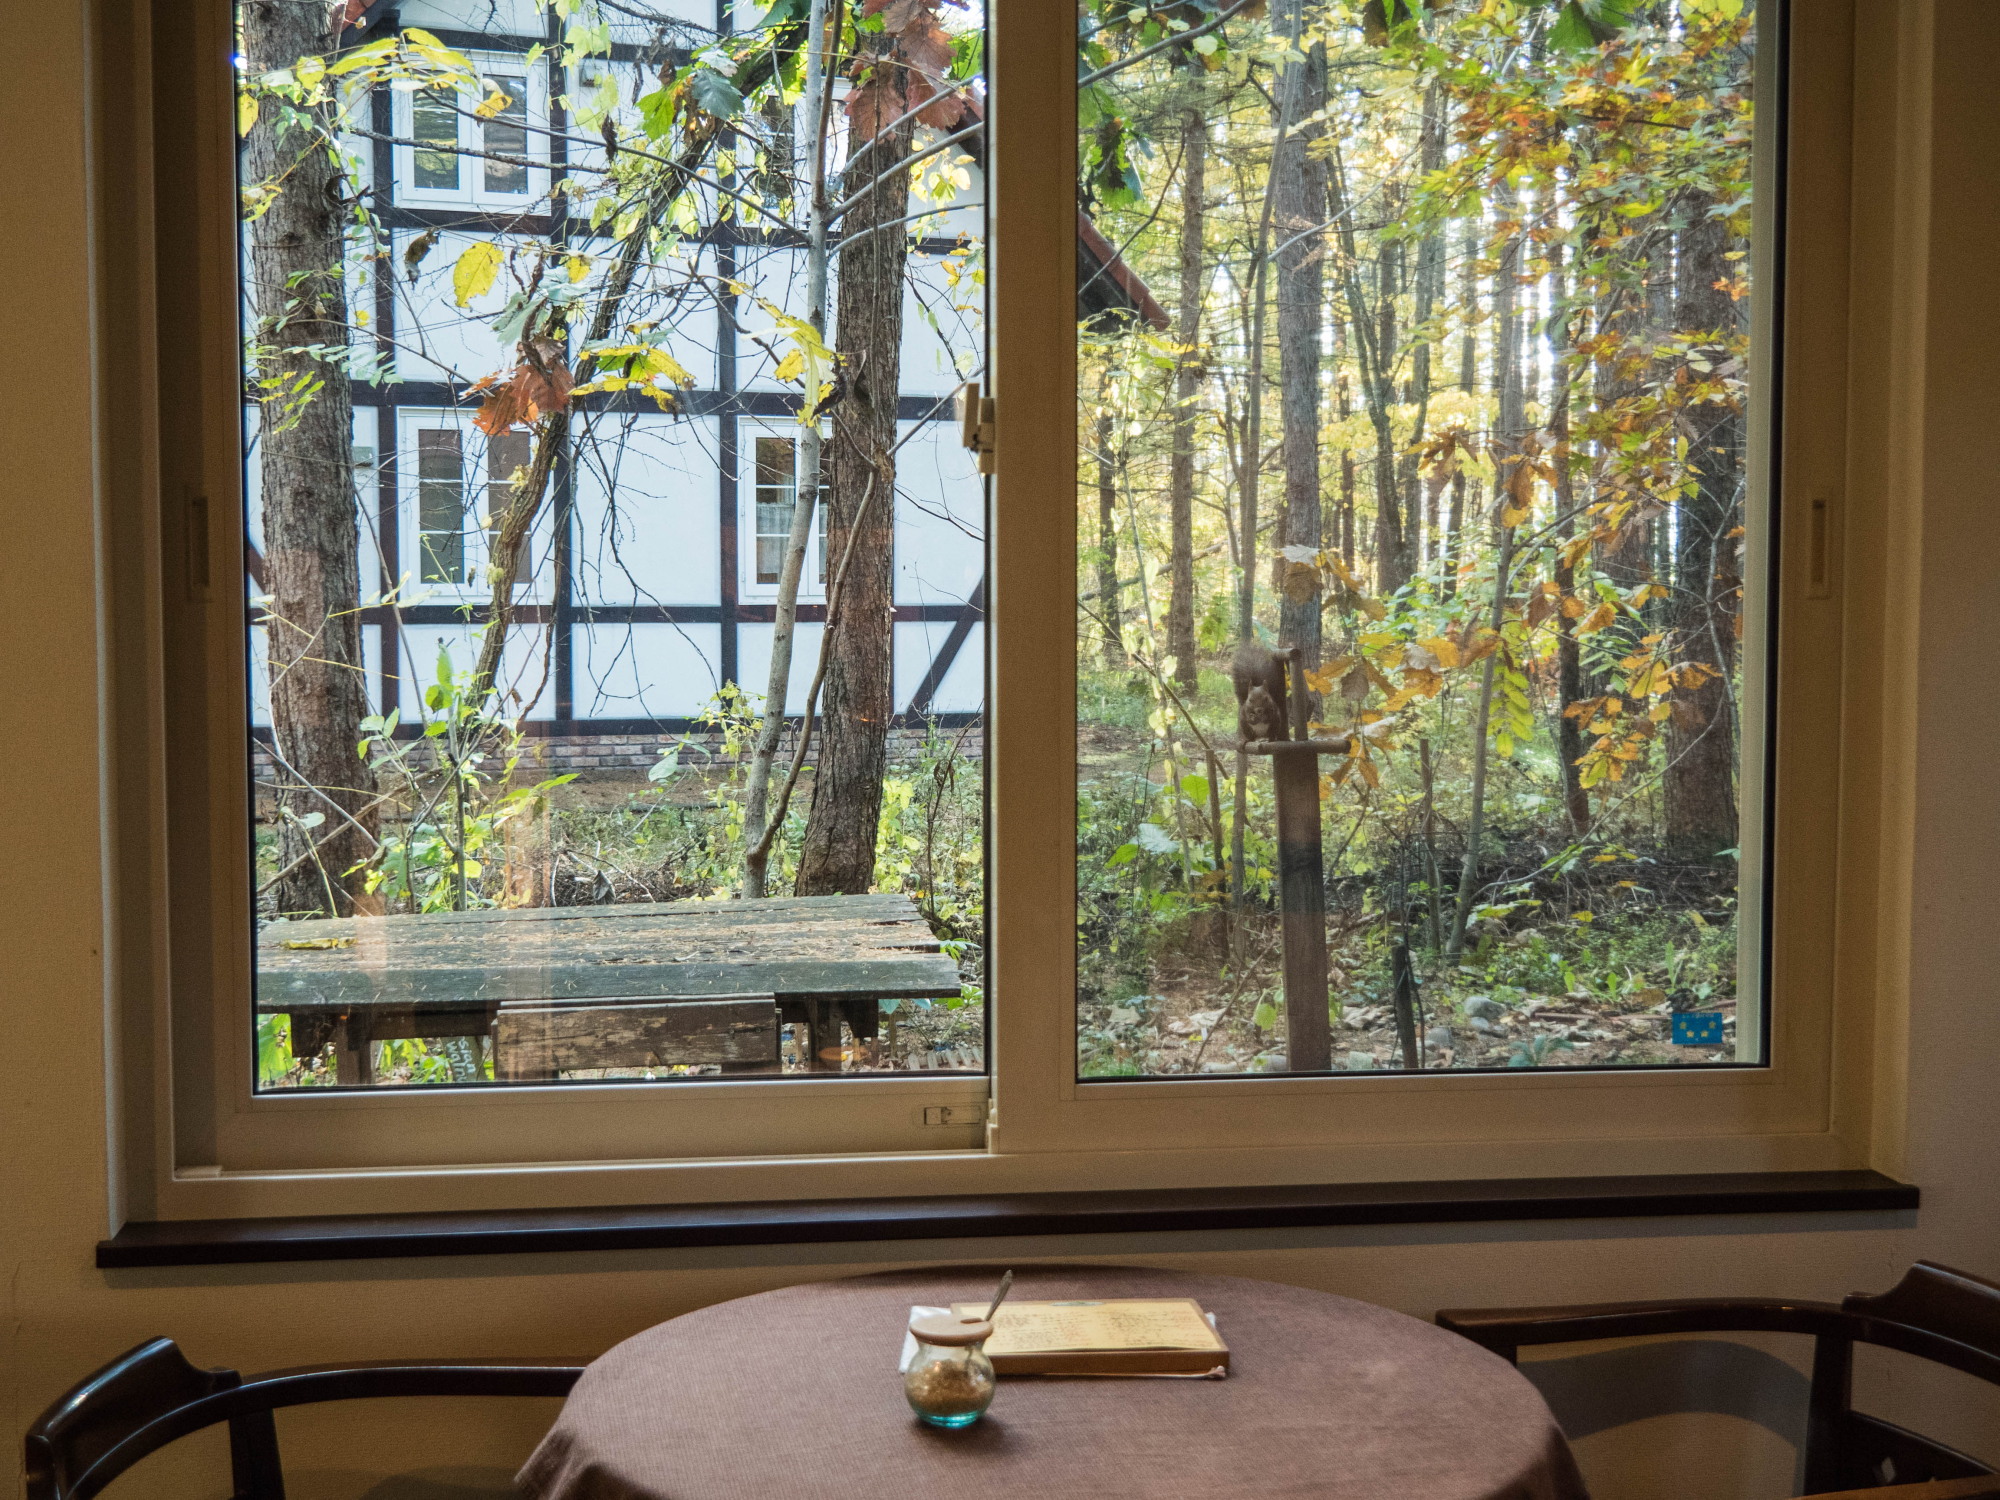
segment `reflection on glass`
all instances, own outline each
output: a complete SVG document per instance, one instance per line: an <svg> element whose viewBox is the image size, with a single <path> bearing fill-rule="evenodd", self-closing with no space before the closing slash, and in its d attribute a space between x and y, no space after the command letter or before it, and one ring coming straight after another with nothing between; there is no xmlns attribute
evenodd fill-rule
<svg viewBox="0 0 2000 1500"><path fill-rule="evenodd" d="M788 438L758 437L755 444L756 580L760 585L778 583L796 507L796 442Z"/></svg>
<svg viewBox="0 0 2000 1500"><path fill-rule="evenodd" d="M499 111L483 123L484 151L499 156L525 158L528 150L527 130L526 79L519 77L496 76L486 81L507 99ZM489 156L482 164L484 186L487 192L525 194L528 189L527 167L520 161L495 161Z"/></svg>
<svg viewBox="0 0 2000 1500"><path fill-rule="evenodd" d="M257 542L254 756L257 1085L267 1088L646 1082L717 1076L981 1071L985 1064L982 681L976 665L985 493L941 398L983 365L982 176L958 137L981 117L979 21L946 0L913 0L876 19L846 8L816 42L788 11L701 36L703 65L689 67L685 18L641 0L576 0L563 47L547 50L541 14L494 12L483 35L405 5L406 30L357 41L333 7L328 35L304 39L295 8L242 6L243 235L248 531ZM819 441L818 551L800 600L770 563L794 513L794 472ZM538 188L527 99L565 97L566 173ZM413 164L354 145L407 96ZM831 542L848 560L841 613L814 585ZM476 185L484 196L442 215L407 194ZM870 370L869 390L832 386L851 369Z"/></svg>
<svg viewBox="0 0 2000 1500"><path fill-rule="evenodd" d="M440 430L428 429L418 432L418 517L423 581L454 584L466 581L464 494L461 434L455 429Z"/></svg>
<svg viewBox="0 0 2000 1500"><path fill-rule="evenodd" d="M1753 6L1682 0L1584 17L1580 6L1352 6L1273 0L1267 16L1200 1L1168 12L1089 0L1081 14L1079 188L1089 226L1082 265L1079 541L1079 1073L1084 1076L1754 1063L1762 1046L1752 949L1761 890L1738 887L1744 698L1743 625L1765 606L1742 555L1764 518L1745 463L1751 296Z"/></svg>
<svg viewBox="0 0 2000 1500"><path fill-rule="evenodd" d="M413 136L420 144L414 152L415 186L425 189L455 190L460 186L459 168L460 158L455 149L458 144L458 119L455 96L444 90L427 90L412 96Z"/></svg>

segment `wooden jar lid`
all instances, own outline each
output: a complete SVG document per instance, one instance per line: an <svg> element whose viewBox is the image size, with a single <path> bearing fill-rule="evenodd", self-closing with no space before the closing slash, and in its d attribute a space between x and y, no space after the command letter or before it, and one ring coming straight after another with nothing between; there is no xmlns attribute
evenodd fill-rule
<svg viewBox="0 0 2000 1500"><path fill-rule="evenodd" d="M910 1333L921 1341L935 1346L962 1347L982 1342L991 1336L994 1330L991 1322L975 1318L961 1319L948 1315L933 1314L914 1319L909 1326Z"/></svg>

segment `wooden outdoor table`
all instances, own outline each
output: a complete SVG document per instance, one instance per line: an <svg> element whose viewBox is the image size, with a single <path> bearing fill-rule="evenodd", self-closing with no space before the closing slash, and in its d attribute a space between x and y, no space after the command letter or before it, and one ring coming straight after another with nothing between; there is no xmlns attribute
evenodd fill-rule
<svg viewBox="0 0 2000 1500"><path fill-rule="evenodd" d="M258 1013L289 1015L298 1056L335 1042L338 1083L372 1083L372 1042L409 1037L492 1037L496 1077L542 1079L569 1068L693 1062L721 1064L728 1071L774 1069L779 1063L778 1025L804 1025L815 1067L841 1016L860 1042L876 1036L880 1000L947 998L959 994L959 973L908 896L875 894L475 911L272 923L258 935Z"/></svg>
<svg viewBox="0 0 2000 1500"><path fill-rule="evenodd" d="M1233 1360L1227 1379L1003 1377L987 1416L957 1433L921 1426L907 1409L896 1364L911 1306L986 1301L999 1273L949 1268L786 1288L692 1312L630 1338L590 1364L516 1483L529 1500L884 1500L908 1498L1215 1500L1219 1497L1326 1497L1330 1500L1588 1500L1565 1440L1538 1391L1510 1364L1458 1335L1387 1309L1310 1290L1247 1279L1117 1267L1035 1267L1016 1275L1014 1298L1195 1297L1214 1316Z"/></svg>

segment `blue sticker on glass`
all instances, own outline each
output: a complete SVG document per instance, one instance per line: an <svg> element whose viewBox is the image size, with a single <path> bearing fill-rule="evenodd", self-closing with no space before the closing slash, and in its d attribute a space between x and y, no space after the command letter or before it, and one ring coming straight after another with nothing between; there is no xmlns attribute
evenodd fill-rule
<svg viewBox="0 0 2000 1500"><path fill-rule="evenodd" d="M1675 1046L1710 1046L1723 1044L1723 1016L1721 1012L1679 1012L1671 1016L1671 1039Z"/></svg>

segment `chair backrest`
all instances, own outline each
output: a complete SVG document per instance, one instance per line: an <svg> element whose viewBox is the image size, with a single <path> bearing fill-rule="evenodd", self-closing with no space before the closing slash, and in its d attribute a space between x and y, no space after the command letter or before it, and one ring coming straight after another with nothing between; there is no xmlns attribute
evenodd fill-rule
<svg viewBox="0 0 2000 1500"><path fill-rule="evenodd" d="M191 1364L170 1338L156 1338L131 1350L89 1376L49 1407L28 1431L25 1442L26 1500L64 1500L74 1484L96 1461L149 1424L190 1403L241 1384L237 1371L205 1370Z"/></svg>
<svg viewBox="0 0 2000 1500"><path fill-rule="evenodd" d="M1808 1428L1807 1491L1967 1478L1991 1474L1988 1464L1941 1443L1852 1408L1852 1345L1857 1342L1901 1350L2000 1385L2000 1285L1932 1262L1917 1262L1894 1288L1882 1294L1853 1294L1842 1301L1839 1332L1821 1333L1816 1351Z"/></svg>
<svg viewBox="0 0 2000 1500"><path fill-rule="evenodd" d="M1876 1295L1854 1294L1842 1301L1843 1312L1863 1320L1855 1335L1862 1341L1892 1347L1952 1366L1992 1383L2000 1384L2000 1284L1935 1263L1920 1261L1890 1291Z"/></svg>
<svg viewBox="0 0 2000 1500"><path fill-rule="evenodd" d="M230 1370L201 1370L189 1364L171 1340L156 1338L90 1376L52 1405L28 1431L25 1446L27 1500L89 1500L150 1453L203 1428L227 1422L231 1439L233 1500L286 1500L274 1415L279 1408L327 1402L392 1397L502 1396L562 1398L582 1375L585 1361L545 1359L451 1359L425 1362L369 1361L272 1371L245 1378Z"/></svg>

